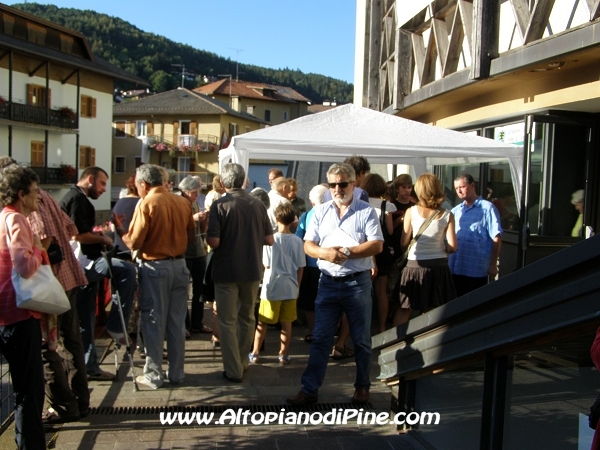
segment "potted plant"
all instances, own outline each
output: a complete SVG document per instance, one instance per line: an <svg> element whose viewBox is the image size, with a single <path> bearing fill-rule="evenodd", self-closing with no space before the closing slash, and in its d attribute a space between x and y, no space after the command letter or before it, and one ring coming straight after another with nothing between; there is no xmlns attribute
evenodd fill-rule
<svg viewBox="0 0 600 450"><path fill-rule="evenodd" d="M70 165L66 164L60 164L59 169L60 167L59 176L59 180L63 182L64 183L71 183L75 182L75 179L76 171L74 167Z"/></svg>
<svg viewBox="0 0 600 450"><path fill-rule="evenodd" d="M76 115L75 111L69 107L65 106L58 108L58 115L63 118L68 120L72 120L75 119Z"/></svg>

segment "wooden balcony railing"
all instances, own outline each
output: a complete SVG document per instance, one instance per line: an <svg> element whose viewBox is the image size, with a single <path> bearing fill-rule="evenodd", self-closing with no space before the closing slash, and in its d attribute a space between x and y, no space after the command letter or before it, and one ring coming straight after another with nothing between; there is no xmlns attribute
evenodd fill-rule
<svg viewBox="0 0 600 450"><path fill-rule="evenodd" d="M68 129L78 129L78 118L74 112L62 109L58 110L49 109L44 107L34 106L5 101L0 106L0 118L27 123L53 126Z"/></svg>
<svg viewBox="0 0 600 450"><path fill-rule="evenodd" d="M219 149L218 144L219 140L218 136L205 134L201 135L185 134L180 135L158 135L148 136L148 147L153 150L159 151L180 152L213 152Z"/></svg>

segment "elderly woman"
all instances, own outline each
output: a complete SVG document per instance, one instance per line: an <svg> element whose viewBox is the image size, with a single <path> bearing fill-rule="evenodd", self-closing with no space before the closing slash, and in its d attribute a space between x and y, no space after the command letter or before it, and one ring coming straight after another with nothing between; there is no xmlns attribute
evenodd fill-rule
<svg viewBox="0 0 600 450"><path fill-rule="evenodd" d="M455 230L454 215L441 207L445 198L440 180L434 174L424 173L417 179L414 188L419 199L417 204L406 211L404 219L404 232L401 243L403 251L408 247L412 236L417 234L422 226L429 218L433 218L418 240L409 250L407 264L401 275L400 288L400 307L397 311L394 320L394 327L408 322L412 308L424 312L456 298L456 292L448 265L448 254L455 252L458 246Z"/></svg>
<svg viewBox="0 0 600 450"><path fill-rule="evenodd" d="M186 320L186 326L190 332L212 333L211 329L203 324L204 316L204 305L202 295L203 285L203 281L206 269L206 250L203 237L202 236L206 231L208 223L208 212L200 210L196 201L198 196L201 185L199 181L191 176L187 176L182 180L178 186L181 196L189 201L192 207L194 222L196 227L195 231L196 241L188 245L185 254L186 264L192 278L192 294L191 321L189 311Z"/></svg>
<svg viewBox="0 0 600 450"><path fill-rule="evenodd" d="M42 412L44 401L44 377L42 365L42 338L39 320L42 315L38 312L18 308L11 278L12 267L24 278L30 278L42 263L43 248L40 239L34 236L26 218L33 212L37 211L39 198L37 183L39 177L30 169L17 166L11 166L0 172L0 204L3 208L0 217L0 350L8 362L12 378L15 397L15 439L19 449L45 449L45 439L42 418Z"/></svg>

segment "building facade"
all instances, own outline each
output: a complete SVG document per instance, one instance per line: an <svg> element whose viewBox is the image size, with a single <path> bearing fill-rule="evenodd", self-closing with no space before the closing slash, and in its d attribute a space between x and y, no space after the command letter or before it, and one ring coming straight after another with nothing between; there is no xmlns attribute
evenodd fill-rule
<svg viewBox="0 0 600 450"><path fill-rule="evenodd" d="M112 163L110 135L111 131L114 81L121 80L146 86L146 82L114 66L92 54L83 35L4 5L0 5L0 154L12 156L19 164L30 167L39 174L42 186L49 190L59 200L70 184L75 182L83 169L91 165L100 166L109 172ZM110 210L110 199L105 195L94 201L97 211Z"/></svg>
<svg viewBox="0 0 600 450"><path fill-rule="evenodd" d="M435 448L586 448L589 432L583 418L588 412L599 381L588 354L598 320L593 298L599 294L591 273L584 275L585 258L597 250L598 236L591 237L600 225L600 33L600 3L595 1L491 0L448 0L401 2L397 0L357 0L355 102L366 107L426 123L518 145L523 151L522 173L511 173L508 163L466 164L430 168L442 178L449 200L456 205L452 181L459 173L468 172L475 176L480 194L498 205L504 229L498 281L412 321L405 330L392 330L381 342L382 379L387 379L394 393L395 408L402 410L436 408L446 414L446 426L432 428L420 427L419 435ZM583 190L583 228L573 235L580 214L571 202L575 191Z"/></svg>
<svg viewBox="0 0 600 450"><path fill-rule="evenodd" d="M249 114L237 112L225 104L206 95L183 88L173 90L114 105L112 131L113 161L113 201L117 199L120 189L125 185L125 181L143 161L161 165L171 171L176 183L189 174L196 174L202 177L205 183L212 181L212 175L218 173L218 150L227 145L232 136L259 129L264 126L264 122Z"/></svg>
<svg viewBox="0 0 600 450"><path fill-rule="evenodd" d="M297 118L306 115L310 100L300 94L290 87L279 86L256 82L237 81L226 78L194 89L194 91L208 95L228 105L237 112L244 112L264 121L268 125L277 125Z"/></svg>

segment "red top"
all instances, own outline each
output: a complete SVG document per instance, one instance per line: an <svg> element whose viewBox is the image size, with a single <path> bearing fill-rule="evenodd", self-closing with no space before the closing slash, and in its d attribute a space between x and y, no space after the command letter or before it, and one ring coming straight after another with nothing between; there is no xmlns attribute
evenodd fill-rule
<svg viewBox="0 0 600 450"><path fill-rule="evenodd" d="M35 273L42 261L42 252L39 248L34 246L34 236L25 216L12 206L6 206L0 214L0 326L9 325L25 320L31 317L39 319L42 314L38 312L19 308L16 305L15 293L13 288L11 276L13 266L18 273L25 278L29 278Z"/></svg>

